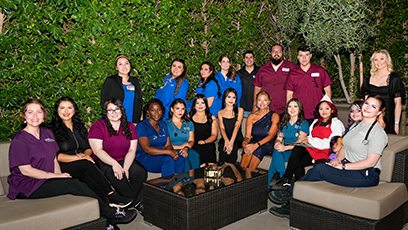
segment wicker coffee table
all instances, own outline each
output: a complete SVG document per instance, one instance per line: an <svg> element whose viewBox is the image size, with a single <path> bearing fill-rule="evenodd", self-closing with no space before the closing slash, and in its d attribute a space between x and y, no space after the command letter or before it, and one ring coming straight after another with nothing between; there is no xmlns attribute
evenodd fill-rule
<svg viewBox="0 0 408 230"><path fill-rule="evenodd" d="M209 229L217 229L256 213L267 210L267 174L256 174L251 178L226 186L222 186L213 190L187 198L172 191L162 183L159 185L150 184L152 180L144 183L143 193L144 211L144 221L148 224L152 224L163 229L188 230ZM157 178L165 180L167 178Z"/></svg>

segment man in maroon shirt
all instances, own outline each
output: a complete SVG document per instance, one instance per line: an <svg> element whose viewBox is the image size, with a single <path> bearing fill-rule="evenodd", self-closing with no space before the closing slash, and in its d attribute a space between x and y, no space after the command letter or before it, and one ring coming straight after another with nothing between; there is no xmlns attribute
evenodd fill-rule
<svg viewBox="0 0 408 230"><path fill-rule="evenodd" d="M295 68L290 72L283 89L287 90L286 91L286 102L292 98L296 98L300 99L303 105L305 119L307 119L310 125L314 118L313 112L316 106L324 95L324 91L331 98L332 94L331 85L333 83L326 71L323 67L314 64L310 62L312 55L310 52L310 48L304 45L298 48L298 58L300 65Z"/></svg>
<svg viewBox="0 0 408 230"><path fill-rule="evenodd" d="M282 115L284 111L286 103L286 92L283 87L290 71L296 67L296 65L289 61L283 60L283 48L280 44L276 44L272 47L271 56L271 61L263 65L259 70L253 83L254 87L254 95L253 93L254 101L253 112L256 111L256 96L261 90L267 92L271 96L271 100L270 109L278 114Z"/></svg>

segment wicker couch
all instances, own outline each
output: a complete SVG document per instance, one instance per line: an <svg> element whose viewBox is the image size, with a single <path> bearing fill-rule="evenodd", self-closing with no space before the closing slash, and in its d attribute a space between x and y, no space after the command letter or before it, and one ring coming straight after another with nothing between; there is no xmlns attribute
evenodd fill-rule
<svg viewBox="0 0 408 230"><path fill-rule="evenodd" d="M304 230L311 229L382 229L387 230L398 229L402 229L403 225L408 222L408 195L407 191L408 183L408 136L388 135L389 141L388 145L383 153L382 159L383 169L380 176L380 181L379 186L363 188L353 188L338 186L324 181L314 182L296 182L294 188L293 199L290 204L291 211L290 216L290 226L295 229L300 229Z"/></svg>
<svg viewBox="0 0 408 230"><path fill-rule="evenodd" d="M11 200L6 197L8 189L7 177L9 173L8 154L10 142L0 142L0 225L0 229L6 229L10 230L15 229L49 230L62 229L105 229L106 218L100 218L99 207L97 200L92 198L68 195L42 199L24 200Z"/></svg>

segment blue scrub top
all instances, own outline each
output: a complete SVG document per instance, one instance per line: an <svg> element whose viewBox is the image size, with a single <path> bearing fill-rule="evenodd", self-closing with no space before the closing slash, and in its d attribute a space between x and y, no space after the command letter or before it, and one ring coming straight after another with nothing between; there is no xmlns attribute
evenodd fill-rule
<svg viewBox="0 0 408 230"><path fill-rule="evenodd" d="M237 91L238 101L238 107L240 107L240 103L242 96L242 86L240 78L238 74L236 76L236 81L232 81L234 80L227 78L226 81L220 70L215 76L216 80L217 79L220 86L222 95L223 95L225 90L228 88L233 88ZM222 107L222 99L223 98L219 99L220 106Z"/></svg>
<svg viewBox="0 0 408 230"><path fill-rule="evenodd" d="M186 103L187 105L186 98L187 94L189 85L188 81L184 78L182 83L181 83L177 93L175 96L175 89L177 85L176 79L170 80L172 76L172 74L170 74L165 77L163 81L163 86L157 89L155 98L161 100L165 108L165 112L163 115L163 120L168 119L169 116L168 113L170 110L170 106L173 101L177 98L179 98L183 99Z"/></svg>
<svg viewBox="0 0 408 230"><path fill-rule="evenodd" d="M296 122L292 125L288 122L283 128L282 130L279 130L278 134L283 133L284 137L284 143L293 143L297 141L298 139L299 138L295 136L296 132L300 134L300 130L308 135L309 135L309 125L307 121L305 120L300 123L300 124L300 126L298 121Z"/></svg>
<svg viewBox="0 0 408 230"><path fill-rule="evenodd" d="M218 88L217 83L213 80L212 80L206 84L205 90L200 86L202 82L199 83L196 88L196 94L202 94L206 96L208 100L208 98L214 97L214 100L212 105L210 108L210 113L215 116L217 117L219 109L220 111L221 109L222 104L220 104L220 103L222 99L222 95L219 99L217 92L218 94ZM220 91L222 94L221 88Z"/></svg>
<svg viewBox="0 0 408 230"><path fill-rule="evenodd" d="M135 91L131 91L127 89L127 85L122 85L125 94L123 102L123 105L125 109L127 118L127 121L132 122L133 120L133 111L134 105ZM132 85L131 83L128 85Z"/></svg>
<svg viewBox="0 0 408 230"><path fill-rule="evenodd" d="M156 131L148 121L148 119L146 118L137 124L136 128L139 139L141 137L148 137L150 142L150 146L161 149L163 149L165 145L167 142L167 138L169 134L166 123L160 120L159 123L160 128L159 132ZM138 159L142 157L146 154L142 149L138 143L136 154L136 159Z"/></svg>
<svg viewBox="0 0 408 230"><path fill-rule="evenodd" d="M180 145L188 142L190 132L194 132L194 126L192 122L190 121L183 121L182 126L180 129L173 123L171 119L169 119L164 122L167 124L167 125L170 138L172 144L175 145ZM177 137L176 135L177 132Z"/></svg>

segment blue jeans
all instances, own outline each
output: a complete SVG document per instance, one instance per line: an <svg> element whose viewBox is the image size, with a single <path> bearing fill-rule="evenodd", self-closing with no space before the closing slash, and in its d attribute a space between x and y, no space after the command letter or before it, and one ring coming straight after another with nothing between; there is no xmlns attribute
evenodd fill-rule
<svg viewBox="0 0 408 230"><path fill-rule="evenodd" d="M348 187L369 187L378 185L379 181L379 175L373 168L369 169L359 170L343 170L337 169L329 165L325 164L318 164L313 168L308 171L306 175L302 177L299 181L326 181L338 185ZM290 188L291 192L293 192L294 183Z"/></svg>

